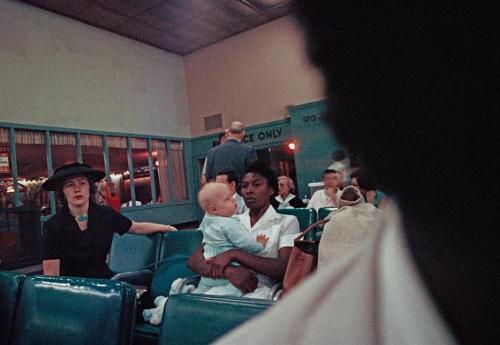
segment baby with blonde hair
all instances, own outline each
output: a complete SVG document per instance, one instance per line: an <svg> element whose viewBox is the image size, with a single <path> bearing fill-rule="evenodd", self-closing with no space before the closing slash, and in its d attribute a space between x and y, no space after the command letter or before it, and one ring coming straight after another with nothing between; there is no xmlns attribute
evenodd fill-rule
<svg viewBox="0 0 500 345"><path fill-rule="evenodd" d="M198 194L198 201L200 206L206 213L199 229L203 232L204 252L205 259L209 259L219 254L232 249L239 249L252 254L259 252L265 248L268 238L263 235L259 235L256 240L252 237L251 233L242 226L237 218L233 217L236 210L236 204L231 191L226 184L214 182L210 182L205 185ZM244 294L226 279L215 279L202 277L197 288L193 293L200 293L218 295L241 296Z"/></svg>

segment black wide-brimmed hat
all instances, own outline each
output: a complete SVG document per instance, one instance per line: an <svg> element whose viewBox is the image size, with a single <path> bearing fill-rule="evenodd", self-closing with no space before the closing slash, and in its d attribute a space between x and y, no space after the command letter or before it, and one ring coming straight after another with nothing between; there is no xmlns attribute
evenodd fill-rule
<svg viewBox="0 0 500 345"><path fill-rule="evenodd" d="M87 177L90 183L93 183L99 181L105 177L105 173L98 170L94 170L91 166L87 164L77 163L73 163L64 165L56 169L51 177L46 180L42 185L42 189L50 191L57 191L62 189L62 185L65 179L69 178L68 177L81 175Z"/></svg>

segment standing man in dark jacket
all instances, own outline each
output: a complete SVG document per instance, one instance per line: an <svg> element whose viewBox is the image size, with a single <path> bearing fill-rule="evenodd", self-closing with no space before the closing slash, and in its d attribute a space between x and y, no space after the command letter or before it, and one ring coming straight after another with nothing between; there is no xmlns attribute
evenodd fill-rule
<svg viewBox="0 0 500 345"><path fill-rule="evenodd" d="M255 150L252 146L245 144L241 144L245 135L245 129L243 123L239 121L233 121L228 130L227 138L223 144L213 148L208 152L207 157L206 177L208 181L214 180L218 172L225 171L234 171L238 175L238 179L240 179L246 167L252 162L257 160L257 155Z"/></svg>

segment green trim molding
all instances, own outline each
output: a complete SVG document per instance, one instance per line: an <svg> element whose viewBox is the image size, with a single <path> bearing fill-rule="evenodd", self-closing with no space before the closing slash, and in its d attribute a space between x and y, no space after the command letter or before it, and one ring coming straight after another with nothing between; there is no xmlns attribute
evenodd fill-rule
<svg viewBox="0 0 500 345"><path fill-rule="evenodd" d="M289 107L289 112L291 120L291 129L296 144L295 157L295 164L296 168L298 189L302 198L308 191L308 183L322 180L322 173L331 163L331 153L336 149L344 148L335 137L329 126L325 123L326 101L317 101L296 106ZM308 195L309 199L312 196Z"/></svg>

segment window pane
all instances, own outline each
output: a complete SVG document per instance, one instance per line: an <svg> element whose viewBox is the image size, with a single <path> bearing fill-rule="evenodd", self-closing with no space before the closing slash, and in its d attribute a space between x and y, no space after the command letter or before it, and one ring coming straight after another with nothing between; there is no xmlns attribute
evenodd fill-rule
<svg viewBox="0 0 500 345"><path fill-rule="evenodd" d="M174 194L176 200L183 200L187 199L187 194L185 174L184 163L183 142L170 141L170 148L172 167L174 187Z"/></svg>
<svg viewBox="0 0 500 345"><path fill-rule="evenodd" d="M10 149L9 130L6 128L0 128L0 208L12 207L14 202L14 195L12 185L12 165L10 161Z"/></svg>
<svg viewBox="0 0 500 345"><path fill-rule="evenodd" d="M52 167L55 169L63 165L73 163L77 161L76 150L76 138L75 134L67 133L55 132L51 132L51 143L52 163Z"/></svg>
<svg viewBox="0 0 500 345"><path fill-rule="evenodd" d="M110 177L115 189L116 194L120 199L122 206L126 207L131 200L130 189L128 165L127 148L127 139L124 137L111 136L107 138L110 169Z"/></svg>
<svg viewBox="0 0 500 345"><path fill-rule="evenodd" d="M103 152L103 144L102 137L98 135L81 134L80 139L81 146L82 158L83 163L89 164L95 169L105 171L104 159Z"/></svg>
<svg viewBox="0 0 500 345"><path fill-rule="evenodd" d="M151 181L149 167L149 157L146 139L132 138L131 142L132 144L132 155L134 170L134 181L136 200L136 205L146 204L151 203Z"/></svg>
<svg viewBox="0 0 500 345"><path fill-rule="evenodd" d="M41 190L41 185L48 175L46 159L46 152L45 133L41 131L21 130L15 130L16 157L20 198L21 204L26 206L33 205L42 211L42 214L50 214L50 204L49 193Z"/></svg>
<svg viewBox="0 0 500 345"><path fill-rule="evenodd" d="M169 179L167 165L167 156L166 143L163 141L153 140L152 145L152 152L154 163L155 180L156 184L157 202L161 203L163 202L167 202L171 200L170 195Z"/></svg>

